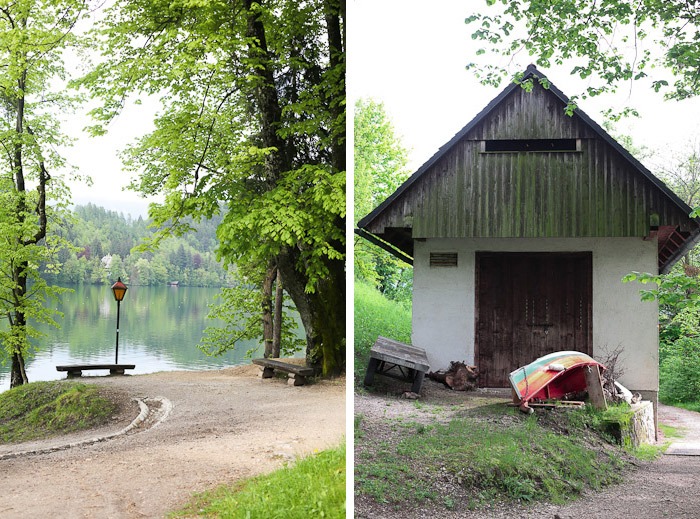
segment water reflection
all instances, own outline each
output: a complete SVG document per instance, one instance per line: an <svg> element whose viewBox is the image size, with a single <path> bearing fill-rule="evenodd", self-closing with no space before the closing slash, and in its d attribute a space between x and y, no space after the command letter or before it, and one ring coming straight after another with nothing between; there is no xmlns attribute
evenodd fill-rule
<svg viewBox="0 0 700 519"><path fill-rule="evenodd" d="M205 328L213 323L206 319L209 304L213 302L218 289L190 287L144 287L132 286L121 305L119 355L120 363L136 364L135 374L174 370L192 370L211 369L239 364L247 361L246 352L252 348L263 354L260 345L255 341L243 343L234 351L219 357L207 357L197 347ZM63 379L66 375L56 371L55 365L83 363L113 363L115 354L116 304L109 286L77 286L73 292L62 295L58 308L65 315L57 320L62 328L46 327L42 329L48 336L39 341L39 351L35 357L27 360L27 373L30 381ZM0 391L9 388L9 362L0 368ZM99 371L92 374L100 375L105 373Z"/></svg>

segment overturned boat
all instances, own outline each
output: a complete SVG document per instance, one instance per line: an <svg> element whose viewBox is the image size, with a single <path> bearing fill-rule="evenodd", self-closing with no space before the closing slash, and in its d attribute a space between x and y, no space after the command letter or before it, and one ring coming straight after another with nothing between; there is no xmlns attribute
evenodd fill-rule
<svg viewBox="0 0 700 519"><path fill-rule="evenodd" d="M586 354L574 351L561 351L546 355L525 366L519 368L510 373L509 378L513 391L514 402L524 411L529 411L528 404L533 401L560 399L570 394L587 391L587 383L586 372L594 367L605 370L605 367Z"/></svg>

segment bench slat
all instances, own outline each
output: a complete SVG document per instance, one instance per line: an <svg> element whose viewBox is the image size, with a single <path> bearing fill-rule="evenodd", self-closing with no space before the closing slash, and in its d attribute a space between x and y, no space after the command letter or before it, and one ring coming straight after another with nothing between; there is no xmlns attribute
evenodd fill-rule
<svg viewBox="0 0 700 519"><path fill-rule="evenodd" d="M372 357L420 371L426 372L430 369L426 353L424 349L380 336L370 350L370 354Z"/></svg>
<svg viewBox="0 0 700 519"><path fill-rule="evenodd" d="M258 358L252 360L253 363L261 366L276 369L297 375L306 376L311 376L314 372L313 368L289 363L273 359Z"/></svg>
<svg viewBox="0 0 700 519"><path fill-rule="evenodd" d="M86 370L103 369L116 370L135 369L135 364L86 364L84 365L68 365L56 366L57 371L79 371Z"/></svg>

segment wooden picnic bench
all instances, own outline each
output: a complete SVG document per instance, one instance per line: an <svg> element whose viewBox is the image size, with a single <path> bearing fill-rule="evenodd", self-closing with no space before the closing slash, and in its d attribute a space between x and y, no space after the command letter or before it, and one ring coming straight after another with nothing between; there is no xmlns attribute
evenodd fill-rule
<svg viewBox="0 0 700 519"><path fill-rule="evenodd" d="M380 336L370 350L370 358L364 382L366 386L372 385L375 374L406 381L412 382L412 392L419 394L425 374L429 369L428 359L424 349Z"/></svg>
<svg viewBox="0 0 700 519"><path fill-rule="evenodd" d="M252 359L253 363L263 367L262 378L272 378L274 375L274 371L281 371L289 374L288 384L296 386L300 386L306 384L306 377L314 375L314 369L310 367L290 363L275 359L263 358Z"/></svg>
<svg viewBox="0 0 700 519"><path fill-rule="evenodd" d="M62 372L67 372L68 379L69 378L82 376L82 371L89 370L109 370L111 375L123 375L127 369L135 369L135 364L84 364L82 365L70 365L56 366L57 371Z"/></svg>

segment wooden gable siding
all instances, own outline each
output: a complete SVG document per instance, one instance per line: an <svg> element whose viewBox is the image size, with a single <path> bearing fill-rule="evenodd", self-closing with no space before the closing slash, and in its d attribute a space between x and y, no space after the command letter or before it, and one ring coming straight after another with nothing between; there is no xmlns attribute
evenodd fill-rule
<svg viewBox="0 0 700 519"><path fill-rule="evenodd" d="M518 87L497 106L471 130L468 137L473 140L492 139L548 139L571 138L595 138L595 132L578 117L569 117L564 114L564 104L554 95L536 83L530 93Z"/></svg>
<svg viewBox="0 0 700 519"><path fill-rule="evenodd" d="M387 228L412 228L412 238L448 237L642 237L648 235L650 214L657 213L662 224L685 227L689 222L686 214L626 160L577 117L569 117L564 114L562 101L537 85L531 94L518 88L436 162L378 218L367 227L370 232L380 234ZM497 153L481 153L481 141L485 139L512 139L517 138L539 139L562 138L581 138L581 152Z"/></svg>

